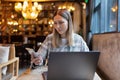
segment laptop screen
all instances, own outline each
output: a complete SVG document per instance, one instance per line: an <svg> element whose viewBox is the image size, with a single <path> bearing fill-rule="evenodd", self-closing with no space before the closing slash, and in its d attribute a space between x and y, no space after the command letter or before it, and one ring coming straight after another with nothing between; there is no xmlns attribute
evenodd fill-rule
<svg viewBox="0 0 120 80"><path fill-rule="evenodd" d="M98 63L99 55L100 52L50 52L48 66L48 80L93 80L94 74L96 70L97 64Z"/></svg>

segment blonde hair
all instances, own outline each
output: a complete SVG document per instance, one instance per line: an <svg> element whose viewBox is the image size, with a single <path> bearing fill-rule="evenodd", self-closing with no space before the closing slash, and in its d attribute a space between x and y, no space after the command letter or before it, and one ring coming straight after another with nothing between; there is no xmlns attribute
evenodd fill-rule
<svg viewBox="0 0 120 80"><path fill-rule="evenodd" d="M68 21L68 29L66 33L68 34L66 34L68 42L68 46L71 46L73 43L73 36L72 38L73 30L73 25L71 15L69 11L65 9L61 9L59 10L55 13L54 17L57 15L59 15ZM61 40L60 34L55 30L57 29L53 29L53 33L52 44L54 48L55 48L59 47Z"/></svg>

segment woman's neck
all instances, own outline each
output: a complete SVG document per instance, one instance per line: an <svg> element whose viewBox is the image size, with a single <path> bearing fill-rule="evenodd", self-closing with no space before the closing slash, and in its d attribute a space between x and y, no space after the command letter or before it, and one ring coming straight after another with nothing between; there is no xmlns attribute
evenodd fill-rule
<svg viewBox="0 0 120 80"><path fill-rule="evenodd" d="M61 38L66 38L66 34L61 34Z"/></svg>

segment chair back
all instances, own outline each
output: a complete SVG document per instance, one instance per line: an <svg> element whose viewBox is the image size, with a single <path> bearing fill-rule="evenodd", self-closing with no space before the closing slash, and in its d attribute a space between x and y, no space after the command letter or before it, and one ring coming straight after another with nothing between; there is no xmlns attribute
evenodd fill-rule
<svg viewBox="0 0 120 80"><path fill-rule="evenodd" d="M9 55L9 60L15 58L15 44L0 44L0 46L10 46Z"/></svg>

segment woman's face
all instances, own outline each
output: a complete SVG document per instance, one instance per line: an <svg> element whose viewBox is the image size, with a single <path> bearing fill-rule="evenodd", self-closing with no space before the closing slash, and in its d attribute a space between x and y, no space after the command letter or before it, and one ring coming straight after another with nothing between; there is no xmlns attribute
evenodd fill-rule
<svg viewBox="0 0 120 80"><path fill-rule="evenodd" d="M54 27L61 36L62 37L66 37L66 32L68 29L68 21L64 18L59 15L56 15L54 18Z"/></svg>

